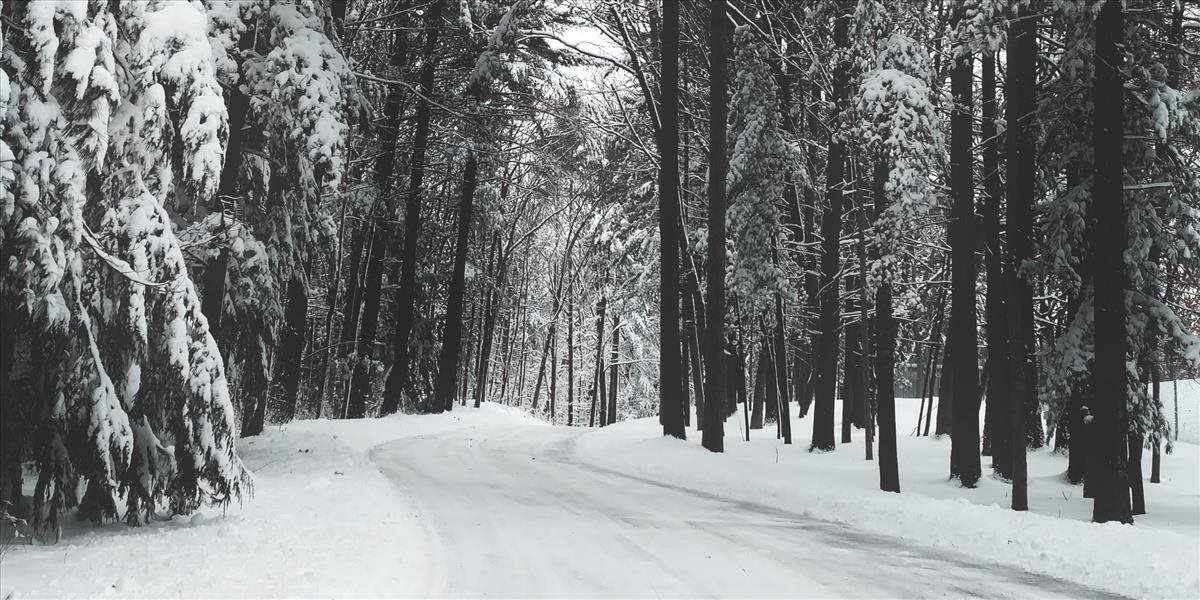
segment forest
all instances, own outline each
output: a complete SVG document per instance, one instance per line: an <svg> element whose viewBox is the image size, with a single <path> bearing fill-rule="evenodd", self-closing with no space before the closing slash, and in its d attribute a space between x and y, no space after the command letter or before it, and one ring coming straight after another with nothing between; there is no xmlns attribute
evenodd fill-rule
<svg viewBox="0 0 1200 600"><path fill-rule="evenodd" d="M352 0L4 1L0 63L0 500L5 518L54 541L68 516L145 526L159 517L254 501L255 476L239 456L240 443L288 423L454 412L495 402L558 426L592 428L656 417L663 436L697 435L713 454L752 436L778 440L778 453L830 454L849 445L876 464L879 490L899 493L906 466L897 437L950 436L944 475L966 490L989 478L1005 483L1013 511L1028 509L1027 454L1049 448L1067 457L1066 479L1092 502L1092 521L1135 523L1179 435L1179 400L1168 402L1167 382L1200 378L1200 8L1181 0L821 0ZM897 398L920 398L916 430L897 428Z"/></svg>

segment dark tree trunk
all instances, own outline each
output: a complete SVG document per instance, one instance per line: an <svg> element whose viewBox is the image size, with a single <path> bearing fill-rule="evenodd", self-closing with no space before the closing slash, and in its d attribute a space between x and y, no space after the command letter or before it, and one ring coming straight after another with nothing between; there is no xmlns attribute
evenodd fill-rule
<svg viewBox="0 0 1200 600"><path fill-rule="evenodd" d="M551 335L552 341L550 349L551 366L550 373L549 396L547 406L551 424L555 422L555 416L557 389L557 380L558 364L557 362L558 340L556 335ZM557 322L552 322L552 331Z"/></svg>
<svg viewBox="0 0 1200 600"><path fill-rule="evenodd" d="M1131 499L1131 515L1141 515L1146 514L1142 466L1143 444L1143 436L1131 432L1127 434L1128 442L1128 477Z"/></svg>
<svg viewBox="0 0 1200 600"><path fill-rule="evenodd" d="M356 345L359 315L361 306L361 299L363 270L364 254L370 253L369 242L371 238L370 227L365 222L353 230L351 246L351 253L345 276L346 280L346 292L344 302L344 314L341 326L339 345L336 355L343 357L357 351Z"/></svg>
<svg viewBox="0 0 1200 600"><path fill-rule="evenodd" d="M287 306L284 317L284 325L280 341L275 378L275 386L279 394L281 411L279 418L281 422L288 422L295 418L301 378L301 369L306 346L308 301L307 289L302 273L296 271L290 279L287 290Z"/></svg>
<svg viewBox="0 0 1200 600"><path fill-rule="evenodd" d="M228 99L228 127L229 135L226 147L225 159L218 184L217 197L212 209L222 211L235 209L239 191L239 183L242 179L241 174L242 159L246 144L246 120L250 107L250 99L236 84L225 89ZM218 256L209 261L205 268L205 283L201 306L201 311L208 321L209 329L214 338L219 338L222 318L226 279L229 263L229 249L223 246ZM253 46L254 34L247 32L240 37L238 44L239 50L249 50ZM226 224L222 215L222 225Z"/></svg>
<svg viewBox="0 0 1200 600"><path fill-rule="evenodd" d="M813 435L810 450L831 451L835 448L834 429L834 399L837 383L838 344L840 321L839 273L840 269L839 243L841 234L845 152L845 146L839 135L830 139L826 172L826 191L827 201L821 223L822 246L819 303L820 308L819 331L816 347L817 367L814 404ZM830 122L836 122L846 103L849 90L850 62L838 57L833 76L834 114L830 116ZM834 28L835 52L840 53L849 47L850 14L842 14L837 18Z"/></svg>
<svg viewBox="0 0 1200 600"><path fill-rule="evenodd" d="M1152 440L1152 459L1150 481L1152 483L1160 483L1161 477L1161 456L1160 452L1161 440L1157 435ZM1157 410L1162 411L1162 405L1160 391L1160 381L1161 375L1157 357L1155 357L1152 364L1151 371L1152 401Z"/></svg>
<svg viewBox="0 0 1200 600"><path fill-rule="evenodd" d="M763 369L760 375L765 392L765 424L775 424L778 438L779 424L779 406L778 389L776 383L776 366L774 361L771 337L764 335L760 345L762 354L765 360ZM730 381L734 378L731 371L727 377Z"/></svg>
<svg viewBox="0 0 1200 600"><path fill-rule="evenodd" d="M474 395L474 407L479 408L487 391L492 345L494 336L497 308L499 301L499 286L502 282L506 262L503 257L497 262L495 256L501 244L499 234L494 234L488 264L488 274L493 279L493 283L489 288L483 322L483 330L476 371L476 385Z"/></svg>
<svg viewBox="0 0 1200 600"><path fill-rule="evenodd" d="M574 426L574 346L574 307L575 301L573 295L573 286L568 286L567 313L567 323L568 333L567 348L568 352L567 363L567 426Z"/></svg>
<svg viewBox="0 0 1200 600"><path fill-rule="evenodd" d="M1123 154L1123 84L1121 75L1124 16L1121 1L1106 0L1097 18L1094 99L1094 149L1093 198L1096 215L1092 248L1095 259L1094 287L1095 299L1095 347L1091 430L1094 468L1089 469L1088 479L1095 477L1093 520L1097 522L1119 521L1129 523L1133 522L1125 460L1126 444L1127 374L1125 366L1127 353L1125 295L1127 279L1123 255L1128 244L1127 219L1123 196L1124 159Z"/></svg>
<svg viewBox="0 0 1200 600"><path fill-rule="evenodd" d="M371 363L374 356L381 296L383 261L390 243L389 227L379 221L371 234L370 251L367 260L366 273L362 288L361 329L356 338L355 350L357 355L347 398L346 417L361 418L365 415L370 386ZM381 148L375 164L374 181L379 194L372 215L373 219L389 219L393 211L391 188L395 163L394 156L399 136L398 129L401 111L402 87L394 86L389 92L384 109L384 124L381 130ZM422 120L427 137L429 116L428 103L422 103L418 109L418 137L414 139L414 160L423 149L425 140L420 139ZM394 66L404 65L407 48L404 31L397 34L392 60ZM436 27L428 34L436 41ZM438 0L437 7L445 1ZM363 237L368 235L364 227Z"/></svg>
<svg viewBox="0 0 1200 600"><path fill-rule="evenodd" d="M996 101L996 66L994 53L985 53L982 60L983 75L982 102L983 126L982 124L984 189L986 197L983 209L983 220L985 247L984 259L987 291L985 308L987 357L986 368L986 405L985 409L987 445L992 457L992 469L995 474L1006 479L1012 478L1011 427L1011 389L1009 375L1010 358L1006 309L1007 284L1004 275L1004 256L1001 244L1001 189L999 173L999 143L996 127L997 110Z"/></svg>
<svg viewBox="0 0 1200 600"><path fill-rule="evenodd" d="M385 415L397 411L400 397L408 384L410 364L409 349L411 332L415 313L414 308L417 291L416 280L416 259L421 219L422 189L426 166L426 154L429 140L431 104L437 65L437 47L445 0L434 0L424 18L425 39L422 51L422 67L410 166L409 182L406 194L403 247L401 254L400 278L395 311L395 328L393 340L393 365L386 382L381 413ZM375 292L367 292L367 311L378 310L378 285L373 278L368 280ZM464 171L464 198L468 187L468 174L474 156L472 152L467 159L468 164ZM439 406L436 400L432 406L427 406L426 410L437 410ZM469 214L469 203L464 202L465 208L459 208ZM381 253L388 244L384 244L380 246ZM474 182L469 185L473 193ZM372 257L372 267L377 259Z"/></svg>
<svg viewBox="0 0 1200 600"><path fill-rule="evenodd" d="M775 319L772 363L775 376L773 383L778 390L778 412L780 421L780 433L785 444L792 444L792 437L790 415L790 398L788 386L787 350L785 338L785 322L782 299L779 295L775 297Z"/></svg>
<svg viewBox="0 0 1200 600"><path fill-rule="evenodd" d="M856 407L861 401L860 378L860 371L862 367L862 355L861 334L862 322L857 319L846 324L845 329L844 351L845 359L843 371L841 443L848 444L852 442L852 428L856 424L855 413ZM859 311L855 301L847 302L847 311L850 315ZM847 288L857 287L857 278L847 278Z"/></svg>
<svg viewBox="0 0 1200 600"><path fill-rule="evenodd" d="M607 403L604 390L604 369L603 360L604 338L604 329L606 305L606 299L602 296L596 307L596 355L594 368L591 413L589 420L589 427L594 427L596 423L597 404L598 402L601 415L600 423L602 427L605 423L603 412Z"/></svg>
<svg viewBox="0 0 1200 600"><path fill-rule="evenodd" d="M468 391L470 367L474 359L475 345L474 341L478 327L478 316L480 300L477 293L471 304L471 315L469 321L469 328L466 337L467 353L459 366L458 373L459 380L456 385L458 398L465 398ZM445 410L453 410L454 398L451 399Z"/></svg>
<svg viewBox="0 0 1200 600"><path fill-rule="evenodd" d="M976 240L973 189L972 58L968 53L956 58L951 74L951 84L954 107L951 117L951 185L953 200L951 220L952 290L950 328L954 346L951 361L954 387L953 394L954 407L950 472L965 488L975 487L981 474L979 440L978 372L975 292L977 279L974 252Z"/></svg>
<svg viewBox="0 0 1200 600"><path fill-rule="evenodd" d="M726 151L726 137L728 101L727 68L727 0L711 0L710 6L709 34L710 38L709 143L708 215L707 248L706 344L707 366L705 388L706 394L703 421L702 446L713 452L723 452L724 423L726 399L722 397L726 390L723 354L725 343L725 279L726 179L728 168L728 157Z"/></svg>
<svg viewBox="0 0 1200 600"><path fill-rule="evenodd" d="M679 53L679 3L666 1L663 5L663 16L661 45L662 69L660 117L661 121L659 148L661 156L659 173L660 280L660 401L659 412L664 435L685 439L683 375L679 318L679 249L680 241L679 220L680 210L678 162L679 144L678 117Z"/></svg>
<svg viewBox="0 0 1200 600"><path fill-rule="evenodd" d="M1014 510L1027 510L1027 483L1026 448L1041 446L1040 414L1037 407L1036 344L1034 337L1032 288L1020 269L1022 264L1032 256L1032 212L1035 190L1035 143L1034 120L1036 116L1036 17L1028 7L1022 7L1020 17L1011 26L1012 43L1008 49L1007 94L1007 166L1008 182L1007 209L1009 252L1005 275L1009 289L1004 308L1007 316L1010 400L1009 450L1011 454L1012 506Z"/></svg>
<svg viewBox="0 0 1200 600"><path fill-rule="evenodd" d="M945 334L944 349L940 362L941 368L941 375L937 382L938 397L935 436L951 435L953 430L954 386L954 379L955 371L953 367L954 355L954 330L952 326L947 329Z"/></svg>
<svg viewBox="0 0 1200 600"><path fill-rule="evenodd" d="M900 492L897 455L895 393L895 352L897 324L893 314L892 286L890 280L884 279L876 290L875 311L875 376L876 380L875 403L878 419L878 454L881 491ZM885 163L879 162L874 166L873 187L876 213L881 216L887 207L885 187L889 169Z"/></svg>
<svg viewBox="0 0 1200 600"><path fill-rule="evenodd" d="M619 357L620 321L619 315L614 313L612 321L612 342L609 369L608 402L608 416L606 420L607 424L614 424L617 420L618 365Z"/></svg>
<svg viewBox="0 0 1200 600"><path fill-rule="evenodd" d="M455 398L456 383L462 340L462 317L465 292L465 268L469 247L469 239L473 216L473 201L477 180L477 160L473 149L468 154L463 176L462 193L459 206L458 227L452 276L449 289L446 319L438 362L438 373L433 403L427 407L427 412L439 412L452 409Z"/></svg>
<svg viewBox="0 0 1200 600"><path fill-rule="evenodd" d="M764 344L760 349L756 367L753 375L754 387L752 397L752 412L749 427L751 429L763 429L764 413L766 391L765 386L766 379L764 375L767 371L767 350Z"/></svg>

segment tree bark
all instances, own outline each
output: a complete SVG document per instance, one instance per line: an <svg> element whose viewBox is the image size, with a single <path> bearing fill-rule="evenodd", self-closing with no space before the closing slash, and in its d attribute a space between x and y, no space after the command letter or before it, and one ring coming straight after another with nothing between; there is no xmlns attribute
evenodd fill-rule
<svg viewBox="0 0 1200 600"><path fill-rule="evenodd" d="M1008 287L1004 277L1004 256L1001 241L1001 188L999 174L999 144L996 126L997 111L996 92L996 66L995 55L989 52L982 57L983 80L981 105L983 117L982 129L984 188L986 197L983 208L983 221L985 244L984 258L987 295L985 303L987 359L986 364L986 417L987 441L992 459L992 469L995 474L1006 479L1012 478L1011 433L1011 389L1009 377L1008 328L1005 310ZM1010 58L1009 69L1014 68Z"/></svg>
<svg viewBox="0 0 1200 600"><path fill-rule="evenodd" d="M974 193L972 144L973 140L972 108L973 104L972 59L969 53L956 58L951 73L951 84L954 106L951 117L951 186L953 201L951 221L952 282L951 319L953 386L954 402L950 473L966 488L975 487L981 474L979 440L978 371L975 293L976 289Z"/></svg>
<svg viewBox="0 0 1200 600"><path fill-rule="evenodd" d="M1095 300L1095 352L1093 372L1092 430L1094 467L1087 477L1096 476L1093 518L1096 522L1119 521L1129 523L1133 522L1125 460L1126 445L1127 373L1125 366L1127 354L1125 294L1128 279L1123 256L1128 244L1127 219L1123 195L1124 158L1123 153L1124 118L1123 83L1121 74L1124 15L1120 0L1106 0L1097 17L1093 125L1094 160L1093 193L1096 219L1092 243L1095 260L1094 288Z"/></svg>
<svg viewBox="0 0 1200 600"><path fill-rule="evenodd" d="M496 255L501 244L499 233L494 234L488 261L488 276L494 280L488 289L483 322L483 330L476 371L476 385L474 393L474 408L479 407L487 390L492 344L494 335L497 307L499 300L499 291L498 287L503 277L504 260L496 261Z"/></svg>
<svg viewBox="0 0 1200 600"><path fill-rule="evenodd" d="M376 222L371 239L365 277L361 291L362 304L361 313L361 330L353 339L358 341L353 345L357 356L347 396L346 417L361 418L365 415L370 386L371 361L374 355L381 296L383 260L389 246L389 230L382 222ZM385 219L391 216L393 209L391 189L395 162L394 157L399 135L398 131L401 109L402 88L395 86L389 92L385 105L380 154L375 161L374 182L378 193L372 219ZM419 148L423 149L424 140L420 139L422 120L426 133L428 129L429 110L426 102L418 107L418 125L417 136L414 140L414 159ZM405 34L401 31L397 36L392 58L393 66L403 66L407 50ZM436 36L436 26L428 35ZM439 5L445 0L437 0Z"/></svg>
<svg viewBox="0 0 1200 600"><path fill-rule="evenodd" d="M591 413L589 420L589 427L595 427L595 422L598 403L601 414L600 422L602 427L605 423L603 412L607 403L604 390L604 369L603 360L604 338L604 329L606 305L606 299L602 296L596 307L596 355L594 368Z"/></svg>
<svg viewBox="0 0 1200 600"><path fill-rule="evenodd" d="M462 317L465 292L465 268L469 247L470 230L473 218L473 200L477 182L477 160L474 150L469 150L463 176L462 194L460 200L458 226L452 275L448 296L446 320L438 362L438 372L433 403L426 407L426 412L439 412L451 410L454 402L462 340Z"/></svg>
<svg viewBox="0 0 1200 600"><path fill-rule="evenodd" d="M844 181L845 144L838 136L831 136L826 169L826 205L823 213L821 227L822 243L819 303L819 332L816 346L817 368L815 387L812 450L831 451L835 449L834 428L834 399L837 383L838 344L841 306L839 286L841 225ZM850 14L842 14L837 17L834 27L835 52L838 56L833 76L834 113L828 119L835 123L846 105L850 80L850 63L839 55L849 47Z"/></svg>
<svg viewBox="0 0 1200 600"><path fill-rule="evenodd" d="M663 16L661 44L662 66L660 120L659 220L660 236L660 317L659 412L664 436L668 435L682 439L686 437L683 414L683 372L679 318L679 220L680 208L678 163L679 141L678 121L679 51L679 3L666 1L663 5Z"/></svg>
<svg viewBox="0 0 1200 600"><path fill-rule="evenodd" d="M900 493L898 470L896 434L895 389L894 377L897 324L893 314L891 281L885 278L877 288L875 304L876 340L875 375L876 379L875 404L878 416L878 456L881 491ZM885 163L879 162L874 166L873 187L876 213L881 216L886 208L885 185L889 169Z"/></svg>
<svg viewBox="0 0 1200 600"><path fill-rule="evenodd" d="M287 307L284 317L284 327L280 341L275 382L280 398L281 413L279 416L280 422L290 422L296 416L304 352L306 347L308 302L307 288L302 272L296 271L290 279L287 290Z"/></svg>
<svg viewBox="0 0 1200 600"><path fill-rule="evenodd" d="M620 320L619 315L614 312L612 321L612 345L610 357L609 372L608 399L608 417L606 421L610 425L617 421L618 364L619 358Z"/></svg>
<svg viewBox="0 0 1200 600"><path fill-rule="evenodd" d="M726 391L724 351L725 343L725 276L726 182L728 167L726 140L728 102L727 67L727 0L711 0L709 25L710 47L708 215L707 248L706 344L707 364L705 388L706 394L703 421L702 446L712 452L723 452L724 425L726 398L722 397Z"/></svg>
<svg viewBox="0 0 1200 600"><path fill-rule="evenodd" d="M398 408L400 397L408 383L410 366L409 347L415 313L414 308L417 291L416 280L416 258L421 219L422 188L426 166L426 156L429 139L431 104L437 64L437 47L445 0L434 0L425 16L424 25L426 36L422 52L422 66L419 95L417 101L415 131L410 162L409 184L406 195L403 248L401 255L401 272L395 312L395 330L393 338L393 365L386 382L381 414L390 414ZM468 168L464 168L464 198L468 183L468 172L475 155L471 152L468 156ZM376 305L373 310L378 310L378 291L367 295L368 311L372 300ZM442 407L435 401L427 410L437 410ZM376 289L378 285L372 278L371 286ZM381 255L371 261L383 260ZM470 186L473 194L474 182ZM381 251L388 245L380 246Z"/></svg>
<svg viewBox="0 0 1200 600"><path fill-rule="evenodd" d="M574 334L574 307L575 301L573 295L573 286L568 286L567 310L568 342L567 373L567 426L573 426L574 424Z"/></svg>

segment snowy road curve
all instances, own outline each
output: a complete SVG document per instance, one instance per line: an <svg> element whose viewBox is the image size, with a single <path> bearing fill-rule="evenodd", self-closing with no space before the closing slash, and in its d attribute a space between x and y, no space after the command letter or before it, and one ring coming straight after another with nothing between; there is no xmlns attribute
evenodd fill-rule
<svg viewBox="0 0 1200 600"><path fill-rule="evenodd" d="M906 546L892 539L860 533L841 525L759 505L735 501L604 470L577 461L571 448L580 430L529 425L456 431L399 440L377 447L370 456L392 483L413 501L425 530L429 569L420 585L419 595L511 597L879 597L1100 598L1113 596L1058 580L994 565L965 562L940 552Z"/></svg>

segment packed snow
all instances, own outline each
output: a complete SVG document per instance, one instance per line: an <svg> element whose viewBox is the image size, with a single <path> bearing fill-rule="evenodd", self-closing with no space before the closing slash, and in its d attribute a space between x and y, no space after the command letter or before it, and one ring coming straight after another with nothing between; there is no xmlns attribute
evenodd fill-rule
<svg viewBox="0 0 1200 600"><path fill-rule="evenodd" d="M810 419L795 419L796 445L783 446L770 426L741 441L741 413L728 421L725 454L703 451L692 428L687 441L662 438L656 418L634 420L597 430L549 426L514 408L488 403L442 415L294 422L239 441L242 460L254 474L255 495L245 503L136 527L71 523L59 545L15 546L3 559L0 597L313 597L647 595L872 596L1096 597L1106 593L1142 597L1199 597L1196 568L1200 546L1200 448L1187 435L1196 431L1200 383L1180 382L1180 440L1163 460L1163 483L1146 485L1148 514L1137 517L1136 526L1090 524L1091 501L1064 480L1065 458L1049 450L1030 453L1030 513L1008 510L1007 484L985 476L977 490L964 490L946 478L949 440L913 436L918 400L898 400L901 495L878 492L876 463L863 460L862 433L831 454L808 453L804 442ZM1165 411L1173 421L1173 386L1165 386Z"/></svg>
<svg viewBox="0 0 1200 600"><path fill-rule="evenodd" d="M1200 383L1195 380L1180 382L1180 440L1171 454L1162 455L1162 484L1145 483L1147 514L1135 517L1136 526L1091 523L1092 500L1082 498L1082 488L1065 480L1067 457L1048 449L1028 453L1029 513L1010 511L1009 484L987 475L971 491L948 479L950 438L914 437L919 399L897 399L898 457L902 494L879 492L877 462L864 460L863 430L853 430L854 442L828 454L807 452L812 416L793 420L794 444L789 447L776 440L774 426L751 432L751 442L744 442L743 415L739 412L726 422L725 454L713 456L699 446L700 432L689 427L687 442L663 437L656 418L625 422L581 437L579 447L581 457L592 464L727 497L764 504L846 524L858 530L893 536L918 544L1087 585L1118 594L1154 598L1197 598L1200 590L1200 448L1182 433L1196 430ZM1169 416L1174 405L1170 384L1165 384L1164 403ZM1143 473L1149 478L1151 454L1145 451ZM840 433L840 400L835 408ZM982 457L986 475L991 459Z"/></svg>
<svg viewBox="0 0 1200 600"><path fill-rule="evenodd" d="M410 504L369 460L368 450L386 441L455 429L532 422L518 412L490 403L484 409L437 416L407 416L366 420L311 420L269 428L260 436L238 440L242 460L254 474L254 496L239 506L235 503L226 511L206 508L192 515L139 527L114 524L98 527L68 519L61 542L52 546L16 546L3 558L0 598L261 597L378 597L421 594L428 569L428 543Z"/></svg>

